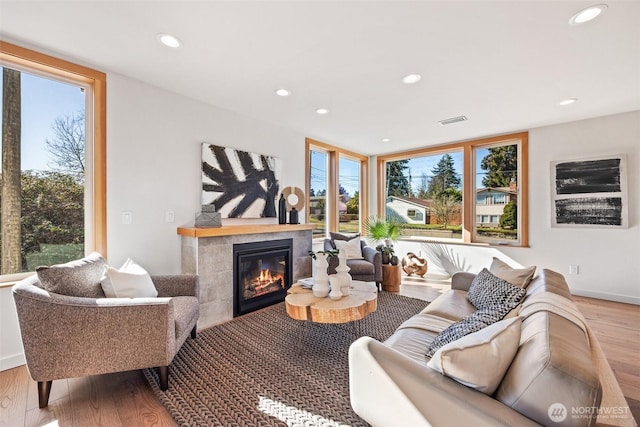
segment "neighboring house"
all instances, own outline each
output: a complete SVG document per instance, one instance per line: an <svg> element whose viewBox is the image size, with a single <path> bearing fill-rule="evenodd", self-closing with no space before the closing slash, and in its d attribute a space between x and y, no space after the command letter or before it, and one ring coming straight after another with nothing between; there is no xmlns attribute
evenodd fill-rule
<svg viewBox="0 0 640 427"><path fill-rule="evenodd" d="M404 223L413 224L426 224L430 223L429 207L432 201L415 198L406 198L394 196L388 196L386 200L386 211L385 215L389 218L395 218Z"/></svg>
<svg viewBox="0 0 640 427"><path fill-rule="evenodd" d="M385 216L395 218L404 223L411 224L438 224L438 220L431 210L432 200L421 199L410 197L406 197L388 196L386 202L386 209ZM461 215L458 211L450 216L448 225L461 225L462 221Z"/></svg>
<svg viewBox="0 0 640 427"><path fill-rule="evenodd" d="M514 184L512 187L482 188L477 190L476 195L476 207L475 211L476 219L476 223L478 227L499 227L499 221L504 209L505 205L511 201L517 202L517 192Z"/></svg>
<svg viewBox="0 0 640 427"><path fill-rule="evenodd" d="M511 187L481 188L476 191L476 222L478 227L499 227L500 218L507 203L517 200L517 191L515 184ZM396 218L404 223L411 224L434 224L438 222L435 217L431 212L431 200L417 199L419 198L388 196L386 202L386 216ZM460 214L455 214L450 219L449 225L460 225L461 221Z"/></svg>

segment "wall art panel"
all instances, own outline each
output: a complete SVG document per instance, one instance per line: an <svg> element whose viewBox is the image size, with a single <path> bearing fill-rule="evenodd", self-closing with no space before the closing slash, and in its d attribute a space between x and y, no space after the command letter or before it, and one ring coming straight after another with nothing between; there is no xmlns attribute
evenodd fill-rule
<svg viewBox="0 0 640 427"><path fill-rule="evenodd" d="M206 143L202 143L202 205L214 205L217 212L221 213L222 218L253 218L276 217L275 197L279 192L279 181L281 170L280 162L276 157L253 153Z"/></svg>
<svg viewBox="0 0 640 427"><path fill-rule="evenodd" d="M551 163L552 226L561 227L605 227L624 228L628 227L627 188L627 164L625 155L613 155L609 156L571 161L557 161Z"/></svg>

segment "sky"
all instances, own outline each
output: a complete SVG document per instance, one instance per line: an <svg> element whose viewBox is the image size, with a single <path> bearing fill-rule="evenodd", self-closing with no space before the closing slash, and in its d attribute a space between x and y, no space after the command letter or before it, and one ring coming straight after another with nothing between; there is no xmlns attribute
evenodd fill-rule
<svg viewBox="0 0 640 427"><path fill-rule="evenodd" d="M52 126L56 118L61 116L74 115L85 108L85 93L77 86L21 72L21 105L22 113L21 136L22 140L21 155L21 170L49 170L56 165L51 164L50 155L46 150L45 141L52 138L53 134ZM0 79L0 93L2 93L2 79ZM2 123L2 118L0 114L0 127Z"/></svg>

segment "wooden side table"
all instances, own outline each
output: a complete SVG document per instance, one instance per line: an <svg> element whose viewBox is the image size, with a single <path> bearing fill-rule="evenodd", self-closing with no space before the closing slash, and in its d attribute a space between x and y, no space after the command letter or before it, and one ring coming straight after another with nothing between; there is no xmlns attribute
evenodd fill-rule
<svg viewBox="0 0 640 427"><path fill-rule="evenodd" d="M399 292L401 283L401 268L399 265L383 264L382 267L382 289L389 292Z"/></svg>

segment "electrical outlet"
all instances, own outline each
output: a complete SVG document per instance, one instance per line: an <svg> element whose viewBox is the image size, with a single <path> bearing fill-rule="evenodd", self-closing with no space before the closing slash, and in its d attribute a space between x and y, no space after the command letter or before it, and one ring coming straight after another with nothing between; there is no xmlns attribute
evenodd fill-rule
<svg viewBox="0 0 640 427"><path fill-rule="evenodd" d="M577 265L570 265L569 268L569 274L576 275L580 274L579 273L579 266Z"/></svg>
<svg viewBox="0 0 640 427"><path fill-rule="evenodd" d="M132 224L132 212L130 211L123 211L122 214L122 224L127 225L128 225Z"/></svg>
<svg viewBox="0 0 640 427"><path fill-rule="evenodd" d="M175 215L174 211L166 211L165 216L165 221L168 223L173 223L175 220Z"/></svg>

